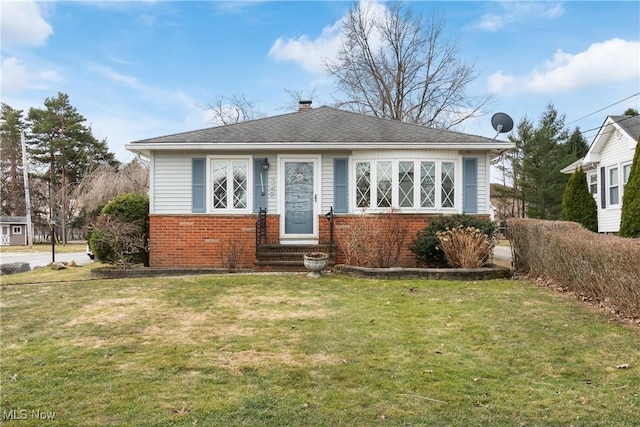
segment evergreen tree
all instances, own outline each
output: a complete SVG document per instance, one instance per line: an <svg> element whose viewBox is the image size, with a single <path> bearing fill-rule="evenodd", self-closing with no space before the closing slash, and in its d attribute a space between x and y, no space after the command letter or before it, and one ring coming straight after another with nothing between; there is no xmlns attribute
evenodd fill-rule
<svg viewBox="0 0 640 427"><path fill-rule="evenodd" d="M640 138L638 139L632 164L629 177L624 189L622 204L621 222L619 236L640 238Z"/></svg>
<svg viewBox="0 0 640 427"><path fill-rule="evenodd" d="M589 144L580 131L579 127L576 127L569 138L566 145L567 147L567 153L571 155L577 159L583 158L587 153L589 148Z"/></svg>
<svg viewBox="0 0 640 427"><path fill-rule="evenodd" d="M94 137L90 128L84 124L86 120L69 102L69 96L59 92L56 98L46 98L44 103L45 109L31 108L28 115L31 131L28 143L32 160L40 172L40 178L47 183L47 193L49 215L53 218L57 218L62 227L63 242L66 243L65 225L70 221L71 205L70 191L72 187L101 163L117 164L113 154L109 152L105 140L99 141Z"/></svg>
<svg viewBox="0 0 640 427"><path fill-rule="evenodd" d="M582 168L577 168L569 179L562 201L562 219L566 221L571 221L580 223L589 230L596 232L598 228L597 213L597 203L589 191L586 175Z"/></svg>
<svg viewBox="0 0 640 427"><path fill-rule="evenodd" d="M1 216L22 216L26 214L21 142L21 134L24 127L23 115L23 110L16 110L2 102L1 107L0 138L0 163L1 175L0 198L1 202L0 209Z"/></svg>
<svg viewBox="0 0 640 427"><path fill-rule="evenodd" d="M548 104L545 111L541 116L539 125L533 132L530 138L522 142L522 184L523 198L526 204L527 216L531 218L550 219L559 219L561 215L563 193L568 180L566 176L560 172L563 167L578 159L573 155L567 154L565 143L568 139L568 133L564 127L564 115L559 115L557 111L552 104Z"/></svg>

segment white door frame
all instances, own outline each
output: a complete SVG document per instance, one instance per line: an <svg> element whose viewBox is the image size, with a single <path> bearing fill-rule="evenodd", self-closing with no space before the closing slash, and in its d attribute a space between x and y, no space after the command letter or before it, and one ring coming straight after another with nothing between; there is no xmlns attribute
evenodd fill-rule
<svg viewBox="0 0 640 427"><path fill-rule="evenodd" d="M321 197L320 191L321 187L321 155L278 155L278 195L278 211L280 215L280 240L282 244L317 244L318 240L318 214L320 205ZM285 206L285 162L311 162L313 165L313 198L312 202L313 214L313 230L312 234L285 234L285 221L286 217Z"/></svg>

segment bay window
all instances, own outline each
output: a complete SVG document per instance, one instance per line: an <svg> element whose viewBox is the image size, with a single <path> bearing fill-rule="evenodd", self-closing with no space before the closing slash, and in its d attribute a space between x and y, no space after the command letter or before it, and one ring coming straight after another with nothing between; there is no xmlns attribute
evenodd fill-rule
<svg viewBox="0 0 640 427"><path fill-rule="evenodd" d="M401 209L426 209L455 208L456 202L456 170L455 161L391 160L360 160L355 162L354 168L355 174L355 204L357 208L387 209L395 206Z"/></svg>
<svg viewBox="0 0 640 427"><path fill-rule="evenodd" d="M455 164L452 162L442 162L441 173L441 207L454 207L455 183Z"/></svg>

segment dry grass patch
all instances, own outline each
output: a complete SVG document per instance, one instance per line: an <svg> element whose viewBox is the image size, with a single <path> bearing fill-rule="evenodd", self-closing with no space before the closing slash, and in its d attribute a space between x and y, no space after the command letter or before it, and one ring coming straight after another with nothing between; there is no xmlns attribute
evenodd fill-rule
<svg viewBox="0 0 640 427"><path fill-rule="evenodd" d="M523 281L454 282L411 280L380 281L328 276L314 281L300 275L264 276L231 275L146 280L140 279L10 286L1 289L2 365L0 376L3 409L40 409L59 414L51 425L72 426L132 425L223 426L460 425L593 425L632 426L640 409L640 331L565 297ZM21 420L20 426L39 426L38 419Z"/></svg>

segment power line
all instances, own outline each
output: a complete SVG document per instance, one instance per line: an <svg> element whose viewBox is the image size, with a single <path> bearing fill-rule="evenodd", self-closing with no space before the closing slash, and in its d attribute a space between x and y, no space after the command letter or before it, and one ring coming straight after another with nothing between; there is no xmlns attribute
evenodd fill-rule
<svg viewBox="0 0 640 427"><path fill-rule="evenodd" d="M585 118L589 117L602 111L606 109L621 103L636 96L640 95L640 91L628 97L596 111L572 121L572 122L566 124L566 126L570 125Z"/></svg>

